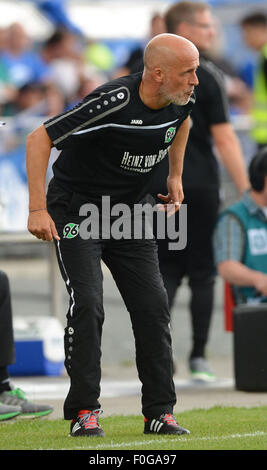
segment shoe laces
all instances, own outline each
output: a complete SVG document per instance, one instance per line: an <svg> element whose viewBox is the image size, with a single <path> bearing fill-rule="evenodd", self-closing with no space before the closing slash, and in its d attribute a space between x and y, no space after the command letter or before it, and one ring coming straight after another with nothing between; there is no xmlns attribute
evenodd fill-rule
<svg viewBox="0 0 267 470"><path fill-rule="evenodd" d="M99 410L90 411L88 410L81 410L78 414L79 419L79 423L83 425L85 429L92 429L98 427L99 427L98 418L99 420L99 415L103 413L103 411L99 409Z"/></svg>
<svg viewBox="0 0 267 470"><path fill-rule="evenodd" d="M9 395L16 396L18 399L26 401L27 399L26 400L26 395L24 391L19 388L15 388L17 389L13 389L9 391L8 392Z"/></svg>
<svg viewBox="0 0 267 470"><path fill-rule="evenodd" d="M172 414L162 414L160 418L169 425L178 426L177 422L175 418Z"/></svg>

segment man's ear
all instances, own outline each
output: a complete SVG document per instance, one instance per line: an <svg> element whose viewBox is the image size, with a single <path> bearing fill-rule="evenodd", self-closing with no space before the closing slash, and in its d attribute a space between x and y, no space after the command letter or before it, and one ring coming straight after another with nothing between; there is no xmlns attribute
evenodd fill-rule
<svg viewBox="0 0 267 470"><path fill-rule="evenodd" d="M158 83L162 83L164 81L164 77L165 75L163 71L160 67L155 67L152 72L154 81Z"/></svg>

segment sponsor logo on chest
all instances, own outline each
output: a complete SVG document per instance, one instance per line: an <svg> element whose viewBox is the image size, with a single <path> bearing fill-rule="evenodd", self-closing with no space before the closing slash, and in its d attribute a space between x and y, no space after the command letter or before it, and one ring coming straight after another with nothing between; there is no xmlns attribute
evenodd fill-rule
<svg viewBox="0 0 267 470"><path fill-rule="evenodd" d="M169 147L161 150L156 154L144 155L134 155L127 151L124 152L121 162L120 167L126 170L134 171L142 173L150 172L154 165L159 163L168 153Z"/></svg>

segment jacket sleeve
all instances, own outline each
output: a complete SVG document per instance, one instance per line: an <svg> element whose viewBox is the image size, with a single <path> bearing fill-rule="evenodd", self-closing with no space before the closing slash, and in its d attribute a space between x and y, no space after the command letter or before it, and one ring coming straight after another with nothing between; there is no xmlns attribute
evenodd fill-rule
<svg viewBox="0 0 267 470"><path fill-rule="evenodd" d="M80 140L87 138L94 134L99 128L99 126L104 126L111 122L115 114L129 103L130 93L127 87L120 86L114 89L108 89L106 90L101 87L89 95L81 102L70 110L65 112L50 119L44 123L45 128L55 147L59 150L71 147L79 143Z"/></svg>

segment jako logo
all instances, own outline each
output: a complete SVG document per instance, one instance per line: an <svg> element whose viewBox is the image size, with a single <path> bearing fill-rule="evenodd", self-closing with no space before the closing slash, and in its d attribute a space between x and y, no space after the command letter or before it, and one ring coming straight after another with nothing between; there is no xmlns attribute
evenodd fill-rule
<svg viewBox="0 0 267 470"><path fill-rule="evenodd" d="M132 119L131 122L131 124L135 124L142 125L143 123L143 121L142 120L138 120Z"/></svg>

